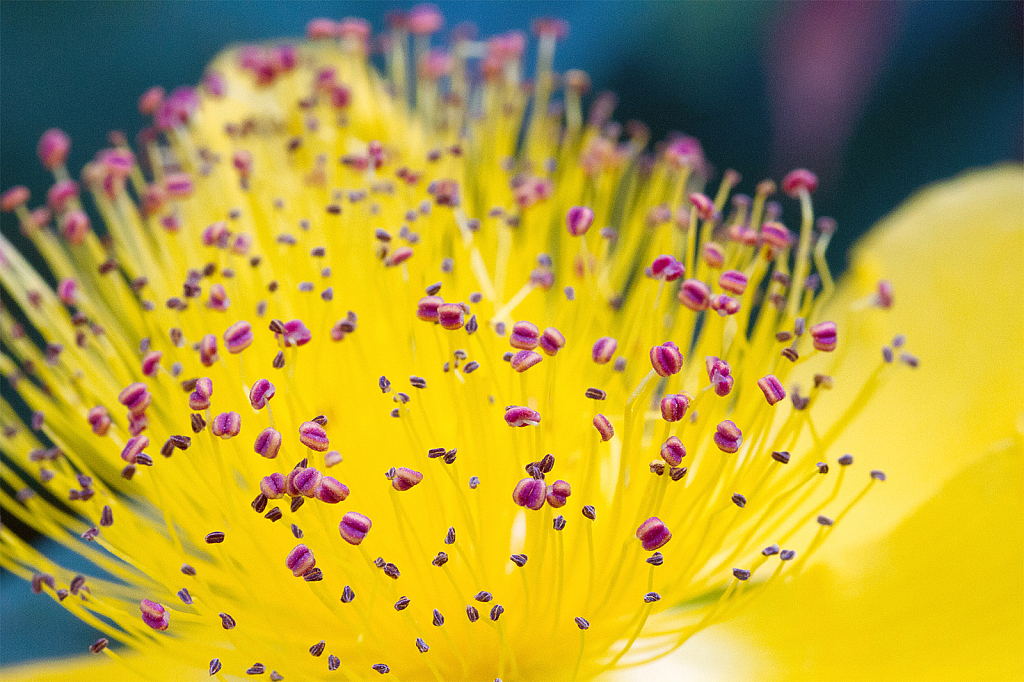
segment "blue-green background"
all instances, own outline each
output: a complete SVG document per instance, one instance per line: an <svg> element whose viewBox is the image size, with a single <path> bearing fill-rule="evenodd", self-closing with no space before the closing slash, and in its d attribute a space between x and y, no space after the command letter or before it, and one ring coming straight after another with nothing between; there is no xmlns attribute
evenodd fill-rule
<svg viewBox="0 0 1024 682"><path fill-rule="evenodd" d="M795 164L811 163L777 141L807 138L799 120L779 108L783 76L799 81L801 72L873 59L870 82L847 103L853 113L851 126L837 126L833 152L821 172L824 182L815 200L821 211L835 216L840 225L832 260L841 265L846 246L916 188L973 166L1022 158L1024 83L1021 2L871 2L870 32L859 40L850 40L850 16L863 29L862 7L830 10L800 3L550 2L439 2L450 26L465 19L477 23L482 36L516 28L528 31L531 17L552 15L568 19L572 31L558 49L556 69L579 67L590 73L596 90L610 89L620 96L617 120L641 119L650 125L656 139L674 129L698 136L717 168L733 167L743 172L747 192L760 177L780 177ZM49 179L34 155L39 133L51 126L63 127L74 138L70 166L76 172L105 141L107 130L120 129L132 135L146 123L136 111L137 96L151 85L173 86L197 81L206 62L226 43L301 34L308 19L315 16L364 16L380 31L385 11L412 3L236 2L0 2L0 190L22 182L41 200ZM82 652L98 636L44 597L32 598L27 585L4 573L0 577L0 665L41 656ZM810 40L820 58L779 70L789 50ZM5 235L17 230L9 215L1 218ZM798 19L823 15L818 24Z"/></svg>

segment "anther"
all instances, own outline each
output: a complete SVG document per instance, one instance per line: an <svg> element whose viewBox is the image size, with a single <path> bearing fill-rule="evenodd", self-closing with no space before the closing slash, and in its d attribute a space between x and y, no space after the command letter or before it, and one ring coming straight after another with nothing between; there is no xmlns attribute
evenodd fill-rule
<svg viewBox="0 0 1024 682"><path fill-rule="evenodd" d="M742 443L742 434L739 428L730 420L725 420L717 425L715 434L713 438L720 450L727 453L736 453Z"/></svg>
<svg viewBox="0 0 1024 682"><path fill-rule="evenodd" d="M323 427L315 421L306 421L301 424L299 428L299 438L302 443L314 451L323 452L327 450L329 446L329 440Z"/></svg>
<svg viewBox="0 0 1024 682"><path fill-rule="evenodd" d="M535 325L527 321L519 321L514 324L509 339L510 345L514 348L521 350L531 351L538 346L540 338L540 331Z"/></svg>
<svg viewBox="0 0 1024 682"><path fill-rule="evenodd" d="M78 595L80 591L84 585L86 581L85 577L81 575L76 575L71 581L69 585L69 590L70 594L74 595Z"/></svg>
<svg viewBox="0 0 1024 682"><path fill-rule="evenodd" d="M184 604L189 605L193 605L193 600L187 588L183 588L176 593L180 599Z"/></svg>
<svg viewBox="0 0 1024 682"><path fill-rule="evenodd" d="M773 451L771 454L773 460L783 464L787 464L790 460L791 456L789 452L783 451Z"/></svg>
<svg viewBox="0 0 1024 682"><path fill-rule="evenodd" d="M444 618L440 611L435 608L433 611L432 624L436 627L440 627L444 622Z"/></svg>
<svg viewBox="0 0 1024 682"><path fill-rule="evenodd" d="M250 667L246 670L246 674L251 675L262 675L265 671L265 666L261 663L256 662Z"/></svg>
<svg viewBox="0 0 1024 682"><path fill-rule="evenodd" d="M661 456L667 463L673 467L677 467L681 464L682 460L686 455L686 450L679 438L675 436L670 436L661 447L660 452Z"/></svg>
<svg viewBox="0 0 1024 682"><path fill-rule="evenodd" d="M101 514L100 522L100 526L105 527L110 527L113 523L113 516L112 511L109 505L104 505Z"/></svg>
<svg viewBox="0 0 1024 682"><path fill-rule="evenodd" d="M785 398L786 393L780 381L773 375L769 375L758 380L757 384L762 391L769 405L773 405L779 402Z"/></svg>
<svg viewBox="0 0 1024 682"><path fill-rule="evenodd" d="M694 312L699 312L707 309L710 305L711 292L709 287L702 281L694 279L688 279L683 282L680 288L678 295L680 302L687 308Z"/></svg>
<svg viewBox="0 0 1024 682"><path fill-rule="evenodd" d="M785 561L789 561L796 557L796 552L793 550L782 550L779 554L780 560Z"/></svg>
<svg viewBox="0 0 1024 682"><path fill-rule="evenodd" d="M664 557L661 553L656 551L651 556L646 559L646 563L650 564L654 566L658 566L662 565L664 561Z"/></svg>
<svg viewBox="0 0 1024 682"><path fill-rule="evenodd" d="M251 504L251 506L256 513L262 514L266 508L268 499L261 491L256 497Z"/></svg>
<svg viewBox="0 0 1024 682"><path fill-rule="evenodd" d="M349 603L353 601L355 597L355 593L349 585L346 585L343 590L340 600L343 603Z"/></svg>
<svg viewBox="0 0 1024 682"><path fill-rule="evenodd" d="M286 567L292 571L294 576L298 577L302 576L314 568L316 562L312 551L304 544L300 544L291 550L286 559Z"/></svg>
<svg viewBox="0 0 1024 682"><path fill-rule="evenodd" d="M143 383L137 382L130 385L121 391L118 397L118 402L124 406L134 415L141 415L150 404L152 399L147 386Z"/></svg>
<svg viewBox="0 0 1024 682"><path fill-rule="evenodd" d="M283 517L283 513L281 512L280 508L275 506L268 512L263 516L272 522L275 522L279 520Z"/></svg>
<svg viewBox="0 0 1024 682"><path fill-rule="evenodd" d="M249 397L250 403L253 409L259 410L266 406L269 400L274 397L276 390L274 386L266 378L261 378L255 382L250 390Z"/></svg>
<svg viewBox="0 0 1024 682"><path fill-rule="evenodd" d="M33 575L31 582L31 591L35 594L42 594L42 587L44 584L48 586L52 589L55 587L55 580L53 576L45 573L41 574L38 573Z"/></svg>
<svg viewBox="0 0 1024 682"><path fill-rule="evenodd" d="M640 539L644 550L649 551L660 549L671 539L672 535L665 524L658 517L651 517L642 523L636 531L636 537Z"/></svg>
<svg viewBox="0 0 1024 682"><path fill-rule="evenodd" d="M254 451L264 457L270 459L276 458L279 452L283 439L282 435L275 429L269 427L261 431L258 435L254 443Z"/></svg>
<svg viewBox="0 0 1024 682"><path fill-rule="evenodd" d="M229 353L234 354L240 353L252 344L254 337L251 326L247 321L239 321L229 327L222 336Z"/></svg>
<svg viewBox="0 0 1024 682"><path fill-rule="evenodd" d="M833 380L831 376L818 373L816 373L813 377L814 388L831 389L833 386Z"/></svg>
<svg viewBox="0 0 1024 682"><path fill-rule="evenodd" d="M397 580L400 576L400 572L398 568L395 564L389 562L384 565L382 570L387 577Z"/></svg>
<svg viewBox="0 0 1024 682"><path fill-rule="evenodd" d="M143 434L129 438L126 442L121 454L121 458L129 464L135 464L138 457L145 448L149 446L150 442L149 438Z"/></svg>
<svg viewBox="0 0 1024 682"><path fill-rule="evenodd" d="M919 358L911 354L907 353L901 353L899 358L901 362L911 368L917 368L920 363Z"/></svg>
<svg viewBox="0 0 1024 682"><path fill-rule="evenodd" d="M89 646L89 652L93 654L98 654L104 650L107 646L109 644L109 640L106 638L100 638Z"/></svg>
<svg viewBox="0 0 1024 682"><path fill-rule="evenodd" d="M574 237L578 237L583 235L589 230L594 220L594 211L588 207L584 206L574 206L566 213L566 226L569 234Z"/></svg>
<svg viewBox="0 0 1024 682"><path fill-rule="evenodd" d="M222 662L217 658L215 658L210 661L209 668L209 676L214 676L219 673L222 668Z"/></svg>
<svg viewBox="0 0 1024 682"><path fill-rule="evenodd" d="M591 520L596 520L596 511L594 506L590 505L585 505L582 509L582 515Z"/></svg>
<svg viewBox="0 0 1024 682"><path fill-rule="evenodd" d="M169 625L170 613L163 605L152 601L148 599L143 599L140 603L140 609L142 613L142 619L148 626L156 630L162 631L167 629Z"/></svg>
<svg viewBox="0 0 1024 682"><path fill-rule="evenodd" d="M438 320L443 329L452 331L457 330L463 327L465 316L465 310L461 304L455 303L446 303L438 306L437 310Z"/></svg>
<svg viewBox="0 0 1024 682"><path fill-rule="evenodd" d="M595 363L600 364L607 364L612 358L617 348L617 341L611 337L602 337L596 341L592 349L592 358Z"/></svg>
<svg viewBox="0 0 1024 682"><path fill-rule="evenodd" d="M448 556L444 551L438 552L437 556L430 562L436 567L440 567L446 564L448 560Z"/></svg>
<svg viewBox="0 0 1024 682"><path fill-rule="evenodd" d="M545 495L548 503L551 507L556 508L563 507L566 503L568 498L571 494L571 488L570 484L563 480L559 480L547 487Z"/></svg>
<svg viewBox="0 0 1024 682"><path fill-rule="evenodd" d="M496 622L504 612L504 608L499 604L492 607L490 611L490 619Z"/></svg>
<svg viewBox="0 0 1024 682"><path fill-rule="evenodd" d="M732 571L733 576L738 580L745 581L749 579L751 574L749 570L737 568L733 568Z"/></svg>
<svg viewBox="0 0 1024 682"><path fill-rule="evenodd" d="M812 194L817 187L818 180L815 174L806 169L796 169L787 174L782 181L782 189L788 195L795 198L799 196L802 190Z"/></svg>
<svg viewBox="0 0 1024 682"><path fill-rule="evenodd" d="M426 653L429 649L429 647L422 638L417 638L415 641L415 645L420 652L421 653Z"/></svg>
<svg viewBox="0 0 1024 682"><path fill-rule="evenodd" d="M186 575L191 576L196 576L196 570L191 566L187 564L183 564L181 568L181 572Z"/></svg>
<svg viewBox="0 0 1024 682"><path fill-rule="evenodd" d="M652 262L650 266L651 274L655 279L664 280L670 282L677 280L685 274L685 267L680 263L671 255L658 255Z"/></svg>
<svg viewBox="0 0 1024 682"><path fill-rule="evenodd" d="M312 656L317 657L321 656L325 649L326 644L324 640L322 640L310 647L309 651Z"/></svg>
<svg viewBox="0 0 1024 682"><path fill-rule="evenodd" d="M524 554L514 554L510 556L510 560L517 566L521 568L526 564L528 557Z"/></svg>
<svg viewBox="0 0 1024 682"><path fill-rule="evenodd" d="M590 628L590 623L585 619L581 617L575 617L574 620L575 623L580 630L586 630Z"/></svg>
<svg viewBox="0 0 1024 682"><path fill-rule="evenodd" d="M533 478L524 478L516 485L512 494L512 500L518 505L533 510L540 510L544 505L546 497L546 489L543 481Z"/></svg>
<svg viewBox="0 0 1024 682"><path fill-rule="evenodd" d="M663 419L668 422L676 422L682 419L690 405L690 396L684 393L667 395L661 400L660 407Z"/></svg>
<svg viewBox="0 0 1024 682"><path fill-rule="evenodd" d="M524 406L511 406L506 409L504 416L506 422L509 426L514 427L537 426L541 420L541 415L536 411Z"/></svg>
<svg viewBox="0 0 1024 682"><path fill-rule="evenodd" d="M836 461L842 466L850 466L853 462L853 456L850 454L844 454Z"/></svg>
<svg viewBox="0 0 1024 682"><path fill-rule="evenodd" d="M599 433L602 440L606 442L614 436L614 429L610 421L602 414L597 414L593 419L593 424Z"/></svg>
<svg viewBox="0 0 1024 682"><path fill-rule="evenodd" d="M880 481L884 482L886 479L885 473L879 470L871 470L870 475L871 479Z"/></svg>
<svg viewBox="0 0 1024 682"><path fill-rule="evenodd" d="M510 359L510 363L513 369L517 372L523 372L539 363L544 358L540 354L530 350L520 350Z"/></svg>
<svg viewBox="0 0 1024 682"><path fill-rule="evenodd" d="M449 527L444 540L444 544L450 545L454 544L456 539L456 532L454 527Z"/></svg>
<svg viewBox="0 0 1024 682"><path fill-rule="evenodd" d="M208 544L218 544L222 543L225 539L225 532L216 531L209 533L205 536L205 542Z"/></svg>
<svg viewBox="0 0 1024 682"><path fill-rule="evenodd" d="M561 515L557 515L553 520L553 526L554 530L559 531L563 530L566 524L566 519Z"/></svg>
<svg viewBox="0 0 1024 682"><path fill-rule="evenodd" d="M350 544L357 545L361 543L372 526L371 520L367 517L361 514L354 512L347 512L339 525L339 531L343 539Z"/></svg>
<svg viewBox="0 0 1024 682"><path fill-rule="evenodd" d="M547 327L539 337L537 344L546 355L551 356L556 355L559 350L565 346L566 341L564 336L556 329L552 327Z"/></svg>
<svg viewBox="0 0 1024 682"><path fill-rule="evenodd" d="M836 348L837 344L837 325L833 322L827 321L813 325L810 329L814 348L821 351L830 352Z"/></svg>
<svg viewBox="0 0 1024 682"><path fill-rule="evenodd" d="M394 607L396 611L403 611L408 607L410 603L410 599L406 596L402 596L395 602Z"/></svg>
<svg viewBox="0 0 1024 682"><path fill-rule="evenodd" d="M350 494L349 488L334 478L329 476L323 476L316 487L313 495L320 501L329 504L335 504L345 500Z"/></svg>
<svg viewBox="0 0 1024 682"><path fill-rule="evenodd" d="M211 431L213 435L226 439L236 436L240 433L241 423L241 416L236 412L231 411L216 415L211 424Z"/></svg>
<svg viewBox="0 0 1024 682"><path fill-rule="evenodd" d="M672 342L667 342L661 345L653 347L650 351L650 357L652 365L656 373L662 377L672 376L682 370L683 360L682 354L676 345Z"/></svg>
<svg viewBox="0 0 1024 682"><path fill-rule="evenodd" d="M605 400L608 394L603 390L591 387L585 391L585 397L595 400Z"/></svg>

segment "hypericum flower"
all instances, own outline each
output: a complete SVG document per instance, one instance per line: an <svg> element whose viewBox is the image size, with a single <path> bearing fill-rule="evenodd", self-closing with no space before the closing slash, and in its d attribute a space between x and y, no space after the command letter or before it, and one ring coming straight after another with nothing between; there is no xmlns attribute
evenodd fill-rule
<svg viewBox="0 0 1024 682"><path fill-rule="evenodd" d="M680 137L652 156L641 126L621 142L608 97L599 96L583 121L583 77L566 77L565 108L552 106L554 44L565 28L558 21L538 23L540 53L531 97L520 77L524 40L516 33L478 43L459 32L450 55L428 48L443 19L434 7L420 6L390 23L387 76L367 67L368 26L355 20L310 22L308 43L234 48L217 57L199 88L145 93L139 109L155 118L136 156L121 140L81 172L106 234L96 234L76 192L62 192L51 223L28 209L28 190L13 188L2 197L59 282L74 281L56 291L5 238L0 244L0 281L15 308L2 310L3 373L32 413L25 421L4 401L3 466L5 509L31 527L64 540L119 582L90 578L74 600L61 592L82 585L3 527L2 564L106 634L95 646L130 675L157 678L272 672L271 679L364 678L372 671L407 679L579 679L664 655L799 571L884 474L868 469L875 453L839 454L836 441L886 378L918 365L901 340L899 364L879 353L862 374L842 373L844 348L901 296L892 284L878 285L868 302L824 312L835 288L823 256L833 229L816 229L811 199L817 180L806 170L787 175L782 188L800 201L799 228L790 233L767 202L776 184L759 183L752 200L728 202L739 176L728 171L715 191L699 143ZM51 132L39 152L58 183L67 182L65 139ZM167 444L156 460L144 451L151 442ZM410 33L416 69L407 70ZM477 80L471 56L484 56Z"/></svg>

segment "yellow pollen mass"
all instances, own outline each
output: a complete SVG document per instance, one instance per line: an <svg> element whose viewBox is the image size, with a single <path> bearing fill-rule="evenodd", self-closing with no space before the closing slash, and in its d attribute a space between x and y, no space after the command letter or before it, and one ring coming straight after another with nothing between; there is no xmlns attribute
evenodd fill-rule
<svg viewBox="0 0 1024 682"><path fill-rule="evenodd" d="M886 477L864 457L835 451L834 441L889 374L918 364L901 338L882 351L861 385L830 393L846 342L890 306L894 294L885 283L838 321L820 316L835 287L823 255L835 225L813 216L814 175L794 170L781 185L802 207L792 228L780 222L774 182L761 182L751 197L735 193L740 176L731 170L714 183L698 142L678 137L649 154L646 128L611 123L611 99L600 94L584 116L585 74L551 71L560 22L541 22L536 80L522 81L522 42L512 34L481 42L460 37L449 52L430 51L431 10L420 8L390 29L386 75L367 62L365 24L311 22L309 41L231 48L215 59L199 88L146 93L139 105L156 121L135 150L119 139L82 170L81 196L63 165L60 136L45 138L40 153L57 180L47 214L29 211L25 194L3 194L49 271L38 271L4 237L0 243L0 284L11 305L0 310L4 392L0 500L7 514L92 561L97 571L81 577L51 562L5 526L0 530L0 564L105 634L90 650L122 663L124 675L156 680L185 669L226 679L269 672L274 679L556 679L585 679L659 658L799 571L857 501Z"/></svg>

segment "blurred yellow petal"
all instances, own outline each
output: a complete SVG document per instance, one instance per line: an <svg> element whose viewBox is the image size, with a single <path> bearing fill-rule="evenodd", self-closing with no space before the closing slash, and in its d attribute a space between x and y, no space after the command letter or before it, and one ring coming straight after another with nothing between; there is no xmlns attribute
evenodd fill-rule
<svg viewBox="0 0 1024 682"><path fill-rule="evenodd" d="M874 292L880 278L893 282L896 302L890 311L869 311L856 334L856 346L849 349L836 380L836 392L861 383L856 373L866 374L878 364L882 347L898 332L907 335L907 350L920 358L920 367L913 371L899 367L835 443L832 453L852 452L856 462L884 470L889 477L885 487L866 497L822 548L821 560L839 557L851 546L887 532L940 489L943 483L983 455L991 445L1017 434L1024 404L1024 264L1024 169L1014 165L971 172L923 190L880 223L855 249L834 307L835 311Z"/></svg>
<svg viewBox="0 0 1024 682"><path fill-rule="evenodd" d="M1002 449L979 457L883 541L852 554L841 564L819 565L765 599L758 611L730 625L747 657L756 659L757 680L1020 680L1024 675L1024 583L1020 578L1024 559L1024 517L1022 513L1022 440L1004 442Z"/></svg>

